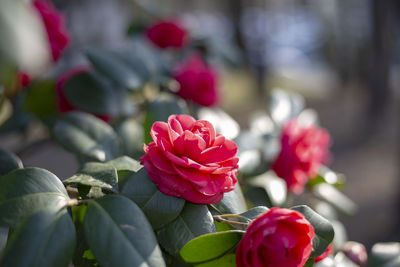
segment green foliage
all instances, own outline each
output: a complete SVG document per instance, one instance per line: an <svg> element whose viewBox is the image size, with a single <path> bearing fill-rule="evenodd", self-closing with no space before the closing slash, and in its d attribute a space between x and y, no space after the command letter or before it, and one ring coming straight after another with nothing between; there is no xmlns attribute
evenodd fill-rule
<svg viewBox="0 0 400 267"><path fill-rule="evenodd" d="M39 117L43 117L57 114L56 99L56 92L55 85L54 81L50 80L44 80L42 81L37 81L33 82L33 84L29 86L26 93L24 107L26 111L31 113Z"/></svg>
<svg viewBox="0 0 400 267"><path fill-rule="evenodd" d="M154 229L158 229L176 219L183 208L185 203L183 199L166 195L157 189L156 185L151 181L147 174L146 170L143 168L128 178L126 183L121 193L134 201L143 211Z"/></svg>
<svg viewBox="0 0 400 267"><path fill-rule="evenodd" d="M162 121L166 122L169 116L173 114L182 114L187 113L187 108L184 102L181 101L177 98L170 95L164 94L160 94L157 98L148 104L146 111L144 126L145 134L145 143L147 144L151 142L152 140L150 135L150 131L151 127L155 121Z"/></svg>
<svg viewBox="0 0 400 267"><path fill-rule="evenodd" d="M186 262L191 263L200 263L208 261L212 261L216 264L215 260L219 259L229 253L234 253L237 245L245 232L237 230L233 230L229 231L214 233L206 234L191 240L180 250L180 255Z"/></svg>
<svg viewBox="0 0 400 267"><path fill-rule="evenodd" d="M400 266L400 243L396 242L391 242L389 243L378 243L373 246L371 250L371 254L368 263L367 267L391 267Z"/></svg>
<svg viewBox="0 0 400 267"><path fill-rule="evenodd" d="M1 149L0 150L0 176L4 175L11 171L15 169L23 168L23 165L21 160L14 154L5 150Z"/></svg>
<svg viewBox="0 0 400 267"><path fill-rule="evenodd" d="M1 261L1 265L10 267L17 266L47 267L60 266L68 266L74 252L76 240L75 233L75 228L71 218L65 209L57 212L46 210L36 213L24 220L13 232L8 243Z"/></svg>
<svg viewBox="0 0 400 267"><path fill-rule="evenodd" d="M168 252L173 255L177 255L185 244L196 237L209 233L216 232L216 228L213 222L213 218L206 205L193 204L188 202L186 202L183 210L175 220L159 230L158 233L158 239L162 247Z"/></svg>
<svg viewBox="0 0 400 267"><path fill-rule="evenodd" d="M105 161L110 160L119 155L119 143L117 135L109 125L101 120L89 114L81 112L70 112L59 119L54 126L53 130L53 134L56 140L66 149L80 156L97 161Z"/></svg>
<svg viewBox="0 0 400 267"><path fill-rule="evenodd" d="M240 216L246 218L250 221L254 220L255 219L262 214L268 211L269 209L267 207L263 206L257 206L245 212L240 214Z"/></svg>
<svg viewBox="0 0 400 267"><path fill-rule="evenodd" d="M304 205L299 206L295 206L290 209L296 210L302 213L311 224L314 228L315 232L315 237L313 241L313 249L312 256L315 257L320 255L326 250L328 246L332 241L335 235L333 226L329 221L317 213L309 207Z"/></svg>
<svg viewBox="0 0 400 267"><path fill-rule="evenodd" d="M0 177L0 226L17 226L22 220L24 218L42 210L58 210L64 207L70 199L62 183L55 175L44 169L29 167L31 168L18 169Z"/></svg>
<svg viewBox="0 0 400 267"><path fill-rule="evenodd" d="M211 205L213 206L221 213L229 213L233 214L236 213L240 213L246 211L247 209L246 203L240 186L241 185L237 184L234 190L230 192L224 194L224 195L223 199L219 202L215 204Z"/></svg>
<svg viewBox="0 0 400 267"><path fill-rule="evenodd" d="M143 149L144 139L144 130L143 125L136 121L132 119L124 120L124 121L117 125L115 129L121 141L121 145L123 154L135 158L140 158L144 153Z"/></svg>
<svg viewBox="0 0 400 267"><path fill-rule="evenodd" d="M124 197L119 195L108 195L103 198L90 201L85 215L84 226L85 233L89 246L96 258L102 266L152 266L154 267L165 266L161 251L158 245L152 229L145 216L140 209L135 203Z"/></svg>
<svg viewBox="0 0 400 267"><path fill-rule="evenodd" d="M143 85L144 80L139 74L137 70L141 68L145 67L144 64L140 65L129 64L125 61L123 56L115 52L102 48L96 48L92 47L86 51L87 56L90 61L98 72L109 78L116 84L123 87L133 91L139 90Z"/></svg>
<svg viewBox="0 0 400 267"><path fill-rule="evenodd" d="M78 109L100 115L109 115L114 117L130 115L134 112L134 107L131 102L130 102L126 91L118 89L117 87L113 87L100 77L94 73L88 72L84 72L74 76L65 82L64 87L64 92L69 102Z"/></svg>

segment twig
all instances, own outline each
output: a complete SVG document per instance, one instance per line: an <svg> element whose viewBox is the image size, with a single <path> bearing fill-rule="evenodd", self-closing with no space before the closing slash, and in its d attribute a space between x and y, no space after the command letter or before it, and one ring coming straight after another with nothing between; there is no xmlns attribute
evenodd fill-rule
<svg viewBox="0 0 400 267"><path fill-rule="evenodd" d="M234 214L226 214L222 215L214 215L213 218L216 221L226 223L233 225L235 225L247 227L248 225L248 223L241 222L229 220L227 219L222 218L225 217L239 217L238 215Z"/></svg>

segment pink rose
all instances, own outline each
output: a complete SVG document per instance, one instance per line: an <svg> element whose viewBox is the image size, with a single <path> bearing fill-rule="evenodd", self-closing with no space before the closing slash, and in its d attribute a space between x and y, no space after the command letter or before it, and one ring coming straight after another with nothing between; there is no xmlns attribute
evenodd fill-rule
<svg viewBox="0 0 400 267"><path fill-rule="evenodd" d="M325 129L319 129L314 126L303 127L297 119L293 119L286 123L283 129L281 139L281 149L280 153L272 166L272 168L278 176L282 178L286 181L288 189L297 194L301 193L305 184L309 178L314 178L317 174L320 165L325 162L329 155L330 135Z"/></svg>
<svg viewBox="0 0 400 267"><path fill-rule="evenodd" d="M68 72L65 73L59 77L56 83L57 105L58 111L61 113L66 113L70 111L79 110L71 104L68 100L65 94L64 89L64 84L73 77L79 74L84 73L89 71L89 67L78 67L74 69L73 69ZM106 122L110 122L111 118L109 115L105 114L93 114L96 116Z"/></svg>
<svg viewBox="0 0 400 267"><path fill-rule="evenodd" d="M315 256L314 262L316 263L320 261L321 261L334 253L333 245L331 244L329 244L329 245L325 251L320 255L316 257Z"/></svg>
<svg viewBox="0 0 400 267"><path fill-rule="evenodd" d="M215 72L209 67L205 63L200 56L195 54L190 57L184 64L178 67L174 73L174 78L180 83L180 89L176 94L185 99L191 100L201 105L206 106L211 106L217 104L219 100L219 93L217 89L217 76Z"/></svg>
<svg viewBox="0 0 400 267"><path fill-rule="evenodd" d="M164 49L169 47L176 48L182 48L187 44L188 38L186 30L181 27L177 22L173 21L166 20L164 21L160 21L152 25L147 29L146 34L149 40L154 44L159 47Z"/></svg>
<svg viewBox="0 0 400 267"><path fill-rule="evenodd" d="M218 203L223 197L224 193L233 190L237 181L236 177L238 165L237 151L237 147L235 143L216 133L210 122L202 120L196 121L193 117L186 115L171 115L168 120L168 123L162 122L155 122L152 127L150 132L153 140L148 146L144 146L145 155L141 158L141 162L144 166L150 178L158 187L160 191L168 195L183 198L193 203L208 204Z"/></svg>
<svg viewBox="0 0 400 267"><path fill-rule="evenodd" d="M261 215L251 222L245 234L240 242L236 251L236 261L237 267L299 267L304 265L308 259L313 249L312 242L315 235L314 228L304 216L304 215L297 211L283 208L274 207Z"/></svg>
<svg viewBox="0 0 400 267"><path fill-rule="evenodd" d="M38 12L39 12L47 32L53 60L57 61L67 46L69 42L69 35L65 25L64 15L58 11L52 4L50 1L44 0L36 0L32 3Z"/></svg>

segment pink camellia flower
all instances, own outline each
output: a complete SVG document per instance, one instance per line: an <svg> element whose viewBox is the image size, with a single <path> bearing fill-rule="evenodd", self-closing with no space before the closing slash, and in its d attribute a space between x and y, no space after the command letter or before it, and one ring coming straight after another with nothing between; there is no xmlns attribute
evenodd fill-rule
<svg viewBox="0 0 400 267"><path fill-rule="evenodd" d="M152 127L150 132L153 140L148 146L144 146L145 155L141 158L141 162L144 166L150 178L158 187L160 191L168 195L183 198L193 203L208 204L218 203L223 197L224 193L233 190L237 181L236 177L238 165L237 148L235 143L216 133L210 122L203 120L196 120L192 117L187 115L171 115L168 120L168 123L162 122L155 122Z"/></svg>
<svg viewBox="0 0 400 267"><path fill-rule="evenodd" d="M67 46L69 42L69 35L66 29L65 22L63 14L58 11L52 4L50 1L44 0L33 0L33 5L40 14L44 25L46 29L51 50L53 60L57 61Z"/></svg>
<svg viewBox="0 0 400 267"><path fill-rule="evenodd" d="M288 189L297 194L301 193L305 184L309 178L314 178L317 174L320 165L326 161L329 155L330 135L325 129L320 129L314 126L303 127L297 119L293 119L286 123L283 129L281 139L281 149L280 153L272 166L272 168L278 176L282 178L286 181Z"/></svg>
<svg viewBox="0 0 400 267"><path fill-rule="evenodd" d="M169 20L163 20L165 21L160 21L152 25L147 29L146 34L148 38L152 43L161 48L182 48L187 44L188 38L186 30L175 21Z"/></svg>
<svg viewBox="0 0 400 267"><path fill-rule="evenodd" d="M217 76L215 72L209 67L205 63L199 55L195 54L190 57L184 64L178 67L174 73L174 78L179 82L180 88L176 94L185 99L191 100L201 105L206 106L211 106L217 104L219 100L219 93L217 89Z"/></svg>
<svg viewBox="0 0 400 267"><path fill-rule="evenodd" d="M315 234L314 228L304 216L304 215L297 211L284 208L274 207L261 215L251 222L245 234L240 242L236 251L236 263L237 267L297 267L304 266L310 255L313 249L312 242L314 238Z"/></svg>
<svg viewBox="0 0 400 267"><path fill-rule="evenodd" d="M65 73L59 77L56 83L57 104L57 108L60 113L66 113L70 111L79 110L71 104L68 100L65 94L64 89L64 84L73 77L79 74L84 73L89 71L89 67L78 67L74 69L73 69L68 72ZM96 116L106 122L109 122L111 119L110 115L104 114L93 114Z"/></svg>
<svg viewBox="0 0 400 267"><path fill-rule="evenodd" d="M316 263L320 261L321 261L334 253L333 245L331 244L329 244L329 245L325 251L320 255L316 257L315 256L314 262Z"/></svg>

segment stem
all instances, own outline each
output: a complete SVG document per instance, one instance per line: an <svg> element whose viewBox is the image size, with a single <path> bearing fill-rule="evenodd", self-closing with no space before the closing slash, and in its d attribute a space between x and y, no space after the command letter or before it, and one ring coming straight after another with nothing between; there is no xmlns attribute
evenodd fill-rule
<svg viewBox="0 0 400 267"><path fill-rule="evenodd" d="M75 188L67 187L66 189L69 196L78 197L80 196L78 190Z"/></svg>
<svg viewBox="0 0 400 267"><path fill-rule="evenodd" d="M237 218L242 217L236 214L226 214L222 215L214 215L213 218L216 221L226 223L233 225L235 225L247 227L248 225L248 223L241 222L229 220L228 219L224 219L224 217L235 217Z"/></svg>

